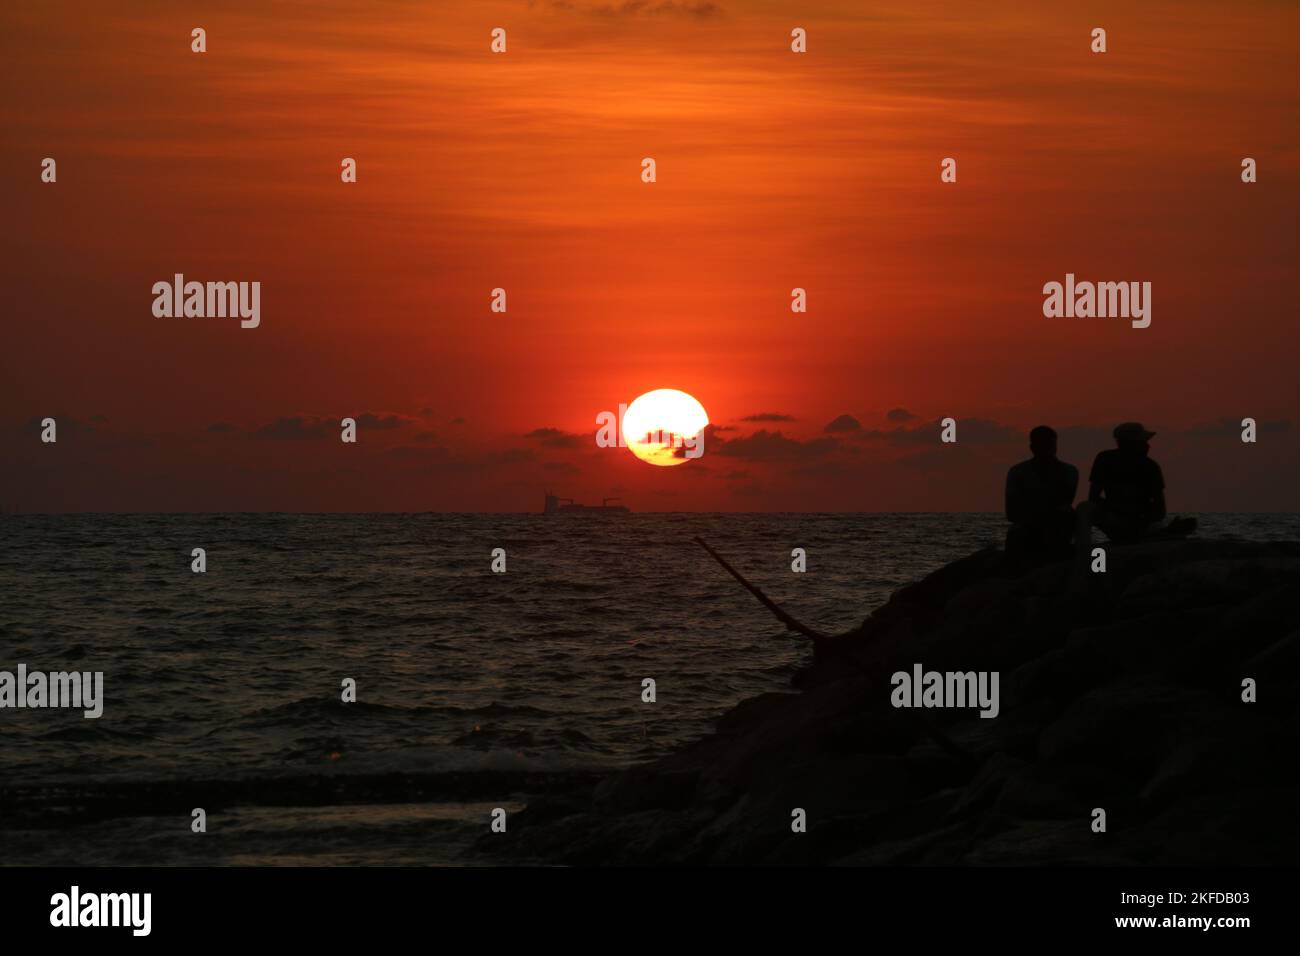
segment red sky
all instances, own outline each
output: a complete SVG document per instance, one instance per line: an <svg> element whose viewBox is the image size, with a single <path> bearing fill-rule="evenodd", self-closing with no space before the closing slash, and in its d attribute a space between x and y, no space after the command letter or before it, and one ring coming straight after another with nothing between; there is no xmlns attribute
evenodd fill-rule
<svg viewBox="0 0 1300 956"><path fill-rule="evenodd" d="M1300 7L1292 3L1026 3L506 0L185 4L8 3L0 14L5 347L0 358L0 504L25 510L536 510L544 487L585 500L620 493L635 510L998 510L1005 467L1025 456L1023 432L1042 421L1063 429L1063 455L1085 468L1118 420L1138 419L1155 428L1172 510L1296 510L1300 473L1296 428L1296 314ZM717 426L701 460L662 470L595 444L595 416L658 386L697 395ZM262 327L218 319L153 317L151 286L180 272L195 280L262 282ZM1042 287L1070 271L1081 279L1151 281L1152 323L1042 316ZM1251 416L1264 426L1254 446L1223 424ZM342 416L363 421L356 446L337 440ZM59 443L42 445L34 421L57 418ZM958 444L940 445L937 419L958 419ZM358 159L358 183L340 183L342 157ZM490 30L508 30L508 53L489 53ZM808 314L789 311L793 287L808 289ZM808 54L789 52L794 26L808 30ZM958 182L939 182L941 158L957 158ZM1109 52L1090 53L1090 31L1107 29ZM509 312L489 311L492 288L507 289ZM207 29L208 53L189 51L193 27ZM1245 156L1258 160L1259 183L1240 182ZM39 181L45 156L57 159L58 183ZM658 182L641 183L640 161L656 158ZM825 431L842 414L859 428Z"/></svg>

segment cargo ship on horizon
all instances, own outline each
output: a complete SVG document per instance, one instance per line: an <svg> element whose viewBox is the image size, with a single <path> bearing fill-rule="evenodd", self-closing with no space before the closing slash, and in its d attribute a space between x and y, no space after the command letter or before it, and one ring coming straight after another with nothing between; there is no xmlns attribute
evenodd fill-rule
<svg viewBox="0 0 1300 956"><path fill-rule="evenodd" d="M607 514L630 514L630 509L623 505L612 505L608 502L620 500L615 497L603 498L601 505L597 506L575 503L573 499L557 497L548 491L545 495L545 502L543 514L579 514L584 515Z"/></svg>

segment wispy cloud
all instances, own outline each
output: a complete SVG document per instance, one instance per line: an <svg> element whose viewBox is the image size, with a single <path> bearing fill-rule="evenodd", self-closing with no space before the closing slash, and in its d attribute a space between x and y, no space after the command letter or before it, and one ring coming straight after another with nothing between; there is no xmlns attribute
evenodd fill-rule
<svg viewBox="0 0 1300 956"><path fill-rule="evenodd" d="M603 17L667 17L700 20L712 19L725 15L722 5L706 0L620 0L616 2L584 2L580 0L545 0L540 5L534 0L530 0L530 6L537 7L553 12L572 13Z"/></svg>

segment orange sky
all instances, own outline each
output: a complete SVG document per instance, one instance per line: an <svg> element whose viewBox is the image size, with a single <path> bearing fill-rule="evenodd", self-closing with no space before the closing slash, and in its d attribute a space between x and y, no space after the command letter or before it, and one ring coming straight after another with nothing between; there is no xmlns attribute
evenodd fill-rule
<svg viewBox="0 0 1300 956"><path fill-rule="evenodd" d="M132 1L4 5L1 17L6 344L0 360L1 504L26 510L535 510L543 487L588 500L619 493L637 510L998 509L1005 466L1024 456L1022 432L1041 421L1066 429L1062 451L1085 468L1116 421L1137 418L1156 428L1173 509L1296 509L1300 461L1292 420L1297 397L1295 333L1300 7L1292 3L1026 3L506 0L182 4ZM594 443L595 415L659 386L696 394L719 427L700 462L661 470ZM150 287L179 271L191 279L262 282L262 326L252 331L221 319L155 319ZM1141 331L1120 320L1044 318L1041 287L1069 271L1083 279L1151 281L1154 321ZM1248 416L1266 424L1255 447L1218 423ZM947 415L974 425L942 448L933 422ZM370 415L355 447L337 441L342 416ZM43 446L32 423L50 414L61 422L58 446ZM1241 157L1258 159L1260 182L1240 183ZM808 54L788 51L792 27L808 29ZM1089 52L1092 27L1108 29L1109 53ZM791 314L790 289L808 289L809 313ZM508 54L488 52L494 26L508 29ZM339 182L343 156L358 159L359 183ZM958 183L939 183L942 157L958 159ZM490 289L508 292L508 314L489 312ZM190 53L192 27L207 29L208 53ZM43 157L58 160L58 183L39 182ZM658 161L658 182L639 181L644 156ZM846 413L860 428L824 431Z"/></svg>

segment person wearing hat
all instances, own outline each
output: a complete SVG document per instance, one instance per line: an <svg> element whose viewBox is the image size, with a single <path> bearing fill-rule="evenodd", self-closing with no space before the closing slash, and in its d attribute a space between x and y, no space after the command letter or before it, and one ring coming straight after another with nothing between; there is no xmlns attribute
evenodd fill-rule
<svg viewBox="0 0 1300 956"><path fill-rule="evenodd" d="M1092 524L1101 529L1108 539L1118 542L1137 540L1155 528L1166 517L1165 485L1161 468L1149 455L1149 441L1155 434L1138 422L1127 422L1116 426L1112 433L1118 447L1098 453L1091 470L1089 500L1092 510Z"/></svg>

